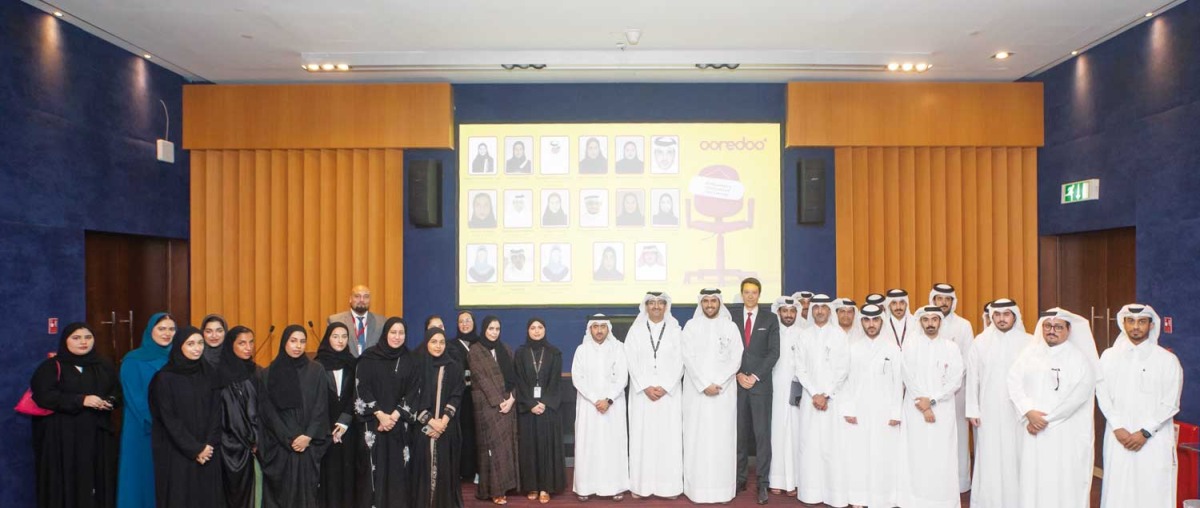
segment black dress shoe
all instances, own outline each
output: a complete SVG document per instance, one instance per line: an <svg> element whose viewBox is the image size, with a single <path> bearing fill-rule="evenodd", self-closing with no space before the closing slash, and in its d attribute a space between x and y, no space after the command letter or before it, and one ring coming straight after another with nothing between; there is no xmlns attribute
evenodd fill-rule
<svg viewBox="0 0 1200 508"><path fill-rule="evenodd" d="M740 482L738 483L737 484L736 491L739 492L747 490L747 484L744 482Z"/></svg>
<svg viewBox="0 0 1200 508"><path fill-rule="evenodd" d="M768 503L768 497L769 491L767 486L760 484L758 488L757 497L757 504L764 505Z"/></svg>

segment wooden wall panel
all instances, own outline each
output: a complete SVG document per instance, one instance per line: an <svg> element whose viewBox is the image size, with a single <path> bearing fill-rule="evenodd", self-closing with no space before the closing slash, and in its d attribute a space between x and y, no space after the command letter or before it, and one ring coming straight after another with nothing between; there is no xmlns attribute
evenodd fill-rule
<svg viewBox="0 0 1200 508"><path fill-rule="evenodd" d="M788 147L813 146L998 146L1031 147L1044 145L1043 91L1041 83L951 83L819 82L794 82L788 84L788 104L786 138Z"/></svg>
<svg viewBox="0 0 1200 508"><path fill-rule="evenodd" d="M1036 315L1038 308L1038 255L1036 185L1036 148L1026 147L841 147L835 149L836 219L838 296L852 297L861 302L867 294L897 287L908 289L913 307L925 304L930 287L936 282L951 282L958 290L960 315L972 321L978 332L982 303L1003 297L1016 298L1026 315ZM862 231L882 231L866 238ZM877 203L863 204L868 197Z"/></svg>
<svg viewBox="0 0 1200 508"><path fill-rule="evenodd" d="M424 148L454 148L452 87L447 83L407 84L386 84L238 85L188 85L184 87L183 148L191 150L204 149Z"/></svg>
<svg viewBox="0 0 1200 508"><path fill-rule="evenodd" d="M403 152L397 149L311 150L199 150L191 152L192 238L192 316L220 313L232 324L243 324L255 329L260 348L255 359L264 365L276 354L283 327L313 321L318 332L323 332L326 316L345 309L351 286L364 283L372 288L372 310L385 316L402 313L403 195ZM315 352L320 337L309 337L308 349ZM267 337L271 324L276 327L275 337L268 343Z"/></svg>

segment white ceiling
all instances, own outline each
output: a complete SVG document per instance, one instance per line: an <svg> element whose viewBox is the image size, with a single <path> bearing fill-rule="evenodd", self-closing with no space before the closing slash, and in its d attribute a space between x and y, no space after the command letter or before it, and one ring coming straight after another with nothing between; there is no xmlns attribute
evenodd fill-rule
<svg viewBox="0 0 1200 508"><path fill-rule="evenodd" d="M773 82L830 79L871 80L971 80L1010 81L1026 76L1134 23L1170 0L671 0L590 2L557 0L54 0L52 7L37 0L25 0L46 9L62 8L68 20L96 33L102 30L154 55L154 61L197 78L218 83L340 81L563 82ZM591 71L515 71L493 70L437 70L394 72L307 73L299 66L312 62L424 62L581 63L634 62L727 63L750 62L755 59L807 64L882 64L927 61L935 67L924 75L855 71L749 70L724 71L627 69ZM620 50L617 46L629 27L644 31L639 45ZM988 58L999 49L1016 52L1007 62Z"/></svg>

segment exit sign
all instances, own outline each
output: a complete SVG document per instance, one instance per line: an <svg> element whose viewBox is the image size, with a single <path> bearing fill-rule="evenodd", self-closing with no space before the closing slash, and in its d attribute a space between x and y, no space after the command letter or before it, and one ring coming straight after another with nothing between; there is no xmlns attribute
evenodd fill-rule
<svg viewBox="0 0 1200 508"><path fill-rule="evenodd" d="M1099 199L1099 179L1091 179L1087 180L1068 183L1062 185L1061 200L1061 204L1066 204Z"/></svg>

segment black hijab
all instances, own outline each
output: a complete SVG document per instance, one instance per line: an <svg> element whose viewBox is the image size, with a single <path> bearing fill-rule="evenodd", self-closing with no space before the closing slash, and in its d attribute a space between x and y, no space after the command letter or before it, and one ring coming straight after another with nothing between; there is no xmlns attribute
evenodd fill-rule
<svg viewBox="0 0 1200 508"><path fill-rule="evenodd" d="M71 353L67 345L68 338L75 332L81 329L92 331L90 326L84 322L74 322L69 324L65 327L60 335L59 345L56 359L61 363L78 367L82 367L93 366L101 363L102 359L97 353L94 341L92 349L89 352L82 355L78 355Z"/></svg>
<svg viewBox="0 0 1200 508"><path fill-rule="evenodd" d="M475 316L469 311L463 310L456 313L456 335L455 340L465 341L468 343L467 347L469 348L471 344L478 342L480 338L478 325L475 322ZM465 333L457 328L457 322L464 313L472 317L472 329Z"/></svg>
<svg viewBox="0 0 1200 508"><path fill-rule="evenodd" d="M206 340L205 347L202 358L211 363L218 363L222 355L222 347L229 338L229 327L225 319L218 314L210 314L205 316L201 323L200 329L202 333L209 323L215 321L219 323L225 334L225 339L220 346L213 347L208 345Z"/></svg>
<svg viewBox="0 0 1200 508"><path fill-rule="evenodd" d="M161 371L184 375L190 375L204 372L203 357L195 360L188 359L182 352L182 347L189 338L194 335L200 335L203 341L202 331L189 325L178 329L172 340L168 361Z"/></svg>
<svg viewBox="0 0 1200 508"><path fill-rule="evenodd" d="M405 330L407 343L407 337L408 327L406 321L401 317L389 317L381 329L380 335L375 345L369 348L363 353L362 358L393 361L408 353L408 350L403 343L398 347L394 348L389 345L387 339L390 329L396 324L401 324Z"/></svg>
<svg viewBox="0 0 1200 508"><path fill-rule="evenodd" d="M534 351L540 353L548 344L545 334L541 340L534 340L529 334L529 329L535 322L541 324L545 329L545 324L544 320L538 317L533 317L528 320L526 329L527 335L525 345Z"/></svg>
<svg viewBox="0 0 1200 508"><path fill-rule="evenodd" d="M421 350L426 353L420 356L417 364L421 381L418 398L412 401L418 409L427 409L434 413L438 409L437 390L439 379L439 370L446 368L445 379L459 378L457 383L461 383L461 372L454 373L456 368L461 368L451 355L448 344L440 356L435 357L428 352L428 344L433 337L441 335L444 341L448 341L445 330L437 327L425 330L424 339Z"/></svg>
<svg viewBox="0 0 1200 508"><path fill-rule="evenodd" d="M307 355L302 354L297 358L293 358L287 354L286 349L287 343L294 332L306 333L303 327L295 323L286 327L279 341L279 348L276 356L268 368L268 392L271 402L279 409L302 408L302 399L299 375L299 371L310 363Z"/></svg>
<svg viewBox="0 0 1200 508"><path fill-rule="evenodd" d="M316 360L321 363L326 371L331 371L354 367L356 359L350 352L350 345L348 340L345 347L340 351L335 351L330 342L330 338L334 330L338 328L344 329L349 337L350 333L348 326L339 321L329 325L326 329L316 355Z"/></svg>
<svg viewBox="0 0 1200 508"><path fill-rule="evenodd" d="M495 350L501 343L501 339L499 336L494 342L486 338L486 331L491 322L495 322L499 323L499 318L493 315L484 316L479 328L485 332L480 335L479 344L494 355L505 382L505 391L511 391L515 387L516 375L511 356L504 351L496 352Z"/></svg>
<svg viewBox="0 0 1200 508"><path fill-rule="evenodd" d="M450 346L447 339L445 329L435 327L425 330L424 339L420 347L419 351L423 357L428 358L427 362L434 367L438 367L446 365L454 361L450 355ZM436 335L442 335L443 339L447 342L442 356L434 357L428 351L429 341Z"/></svg>
<svg viewBox="0 0 1200 508"><path fill-rule="evenodd" d="M252 358L244 360L237 355L233 347L238 335L246 333L254 334L252 330L247 327L238 325L226 331L225 340L220 348L220 358L218 362L219 383L222 388L251 378L256 372L257 366Z"/></svg>

